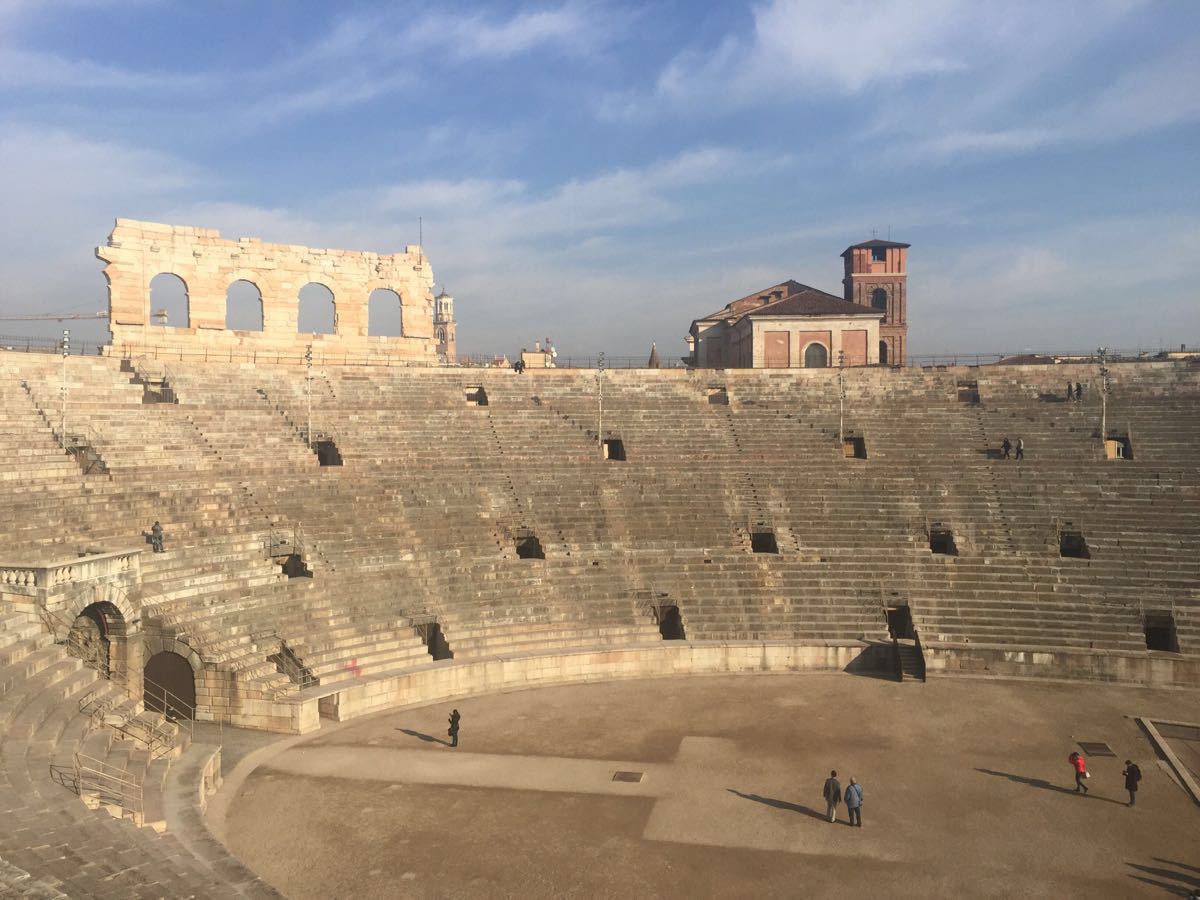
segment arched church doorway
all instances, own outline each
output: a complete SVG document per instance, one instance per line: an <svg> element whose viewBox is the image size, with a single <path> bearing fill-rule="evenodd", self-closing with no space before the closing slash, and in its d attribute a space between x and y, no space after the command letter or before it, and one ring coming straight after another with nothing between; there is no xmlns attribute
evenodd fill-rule
<svg viewBox="0 0 1200 900"><path fill-rule="evenodd" d="M146 709L163 713L171 720L194 719L196 700L196 689L193 669L185 657L170 651L162 651L151 656L144 667L144 704Z"/></svg>
<svg viewBox="0 0 1200 900"><path fill-rule="evenodd" d="M879 341L879 361L880 365L888 365L888 346L886 341Z"/></svg>
<svg viewBox="0 0 1200 900"><path fill-rule="evenodd" d="M807 347L804 352L804 366L807 368L814 368L827 367L829 362L828 352L825 346L819 343L814 342Z"/></svg>

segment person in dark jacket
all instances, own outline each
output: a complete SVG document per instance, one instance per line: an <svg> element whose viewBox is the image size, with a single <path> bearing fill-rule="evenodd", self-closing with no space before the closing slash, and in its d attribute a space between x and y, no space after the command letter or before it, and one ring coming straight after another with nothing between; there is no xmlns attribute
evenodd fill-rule
<svg viewBox="0 0 1200 900"><path fill-rule="evenodd" d="M836 822L836 809L842 798L842 792L840 784L837 778L837 773L835 769L825 781L823 789L823 796L827 804L827 814L831 823Z"/></svg>
<svg viewBox="0 0 1200 900"><path fill-rule="evenodd" d="M863 804L863 788L852 776L844 793L844 798L848 813L850 826L862 827L861 808Z"/></svg>
<svg viewBox="0 0 1200 900"><path fill-rule="evenodd" d="M1072 383L1068 380L1066 390L1066 400L1069 402L1074 399L1073 387Z"/></svg>
<svg viewBox="0 0 1200 900"><path fill-rule="evenodd" d="M448 734L451 739L450 747L458 747L458 738L460 727L460 721L461 717L458 709L453 709L449 717L449 723Z"/></svg>
<svg viewBox="0 0 1200 900"><path fill-rule="evenodd" d="M1016 450L1015 459L1019 461L1024 459L1024 447L1023 438L1019 437L1016 444Z"/></svg>
<svg viewBox="0 0 1200 900"><path fill-rule="evenodd" d="M1075 399L1077 402L1082 400L1083 390L1082 386L1080 382L1075 382Z"/></svg>
<svg viewBox="0 0 1200 900"><path fill-rule="evenodd" d="M1012 445L1007 435L1003 440L1001 444L1002 458L1007 460L1010 459Z"/></svg>
<svg viewBox="0 0 1200 900"><path fill-rule="evenodd" d="M159 521L155 520L150 530L150 537L153 552L160 553L164 551L163 542L164 531Z"/></svg>
<svg viewBox="0 0 1200 900"><path fill-rule="evenodd" d="M1122 772L1125 780L1125 788L1129 795L1129 801L1128 806L1132 807L1135 803L1136 799L1136 795L1142 775L1139 767L1130 760L1125 760L1125 767Z"/></svg>
<svg viewBox="0 0 1200 900"><path fill-rule="evenodd" d="M1088 789L1084 781L1088 776L1085 758L1079 752L1072 752L1069 757L1069 761L1072 765L1075 775L1076 792L1088 793Z"/></svg>

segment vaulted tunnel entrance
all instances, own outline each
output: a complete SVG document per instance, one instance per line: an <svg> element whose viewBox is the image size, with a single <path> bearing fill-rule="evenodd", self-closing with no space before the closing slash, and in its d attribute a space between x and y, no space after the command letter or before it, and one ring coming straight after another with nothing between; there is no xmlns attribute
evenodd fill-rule
<svg viewBox="0 0 1200 900"><path fill-rule="evenodd" d="M146 709L163 713L171 720L185 720L195 718L196 690L194 671L186 658L172 651L162 651L150 657L144 668L144 704Z"/></svg>

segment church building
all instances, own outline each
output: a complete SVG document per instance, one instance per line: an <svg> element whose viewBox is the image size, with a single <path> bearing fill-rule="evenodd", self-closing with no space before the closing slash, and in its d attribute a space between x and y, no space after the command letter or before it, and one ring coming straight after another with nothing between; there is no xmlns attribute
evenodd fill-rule
<svg viewBox="0 0 1200 900"><path fill-rule="evenodd" d="M844 297L839 297L790 279L733 301L717 312L693 321L686 339L689 346L688 364L700 368L818 368L832 366L902 365L907 350L906 291L906 254L909 244L875 239L851 246L844 251Z"/></svg>

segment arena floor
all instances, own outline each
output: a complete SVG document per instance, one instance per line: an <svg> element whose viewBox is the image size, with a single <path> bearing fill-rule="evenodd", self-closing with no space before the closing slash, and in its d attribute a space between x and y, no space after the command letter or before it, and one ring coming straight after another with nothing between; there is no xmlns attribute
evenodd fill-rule
<svg viewBox="0 0 1200 900"><path fill-rule="evenodd" d="M1196 694L1098 685L969 680L904 683L834 674L676 678L539 689L392 712L327 729L269 756L233 792L216 828L237 856L292 898L494 897L1168 897L1200 886L1200 811L1161 765L1131 715L1196 720ZM865 785L864 828L848 828L843 807L836 825L825 820L820 788L831 767ZM1075 795L1067 757L1079 741L1106 741L1117 757L1091 757L1091 795ZM1127 808L1120 771L1126 756L1139 761L1145 776L1136 808ZM460 748L447 747L445 719L453 704L463 713ZM617 771L644 773L641 782L613 782Z"/></svg>

